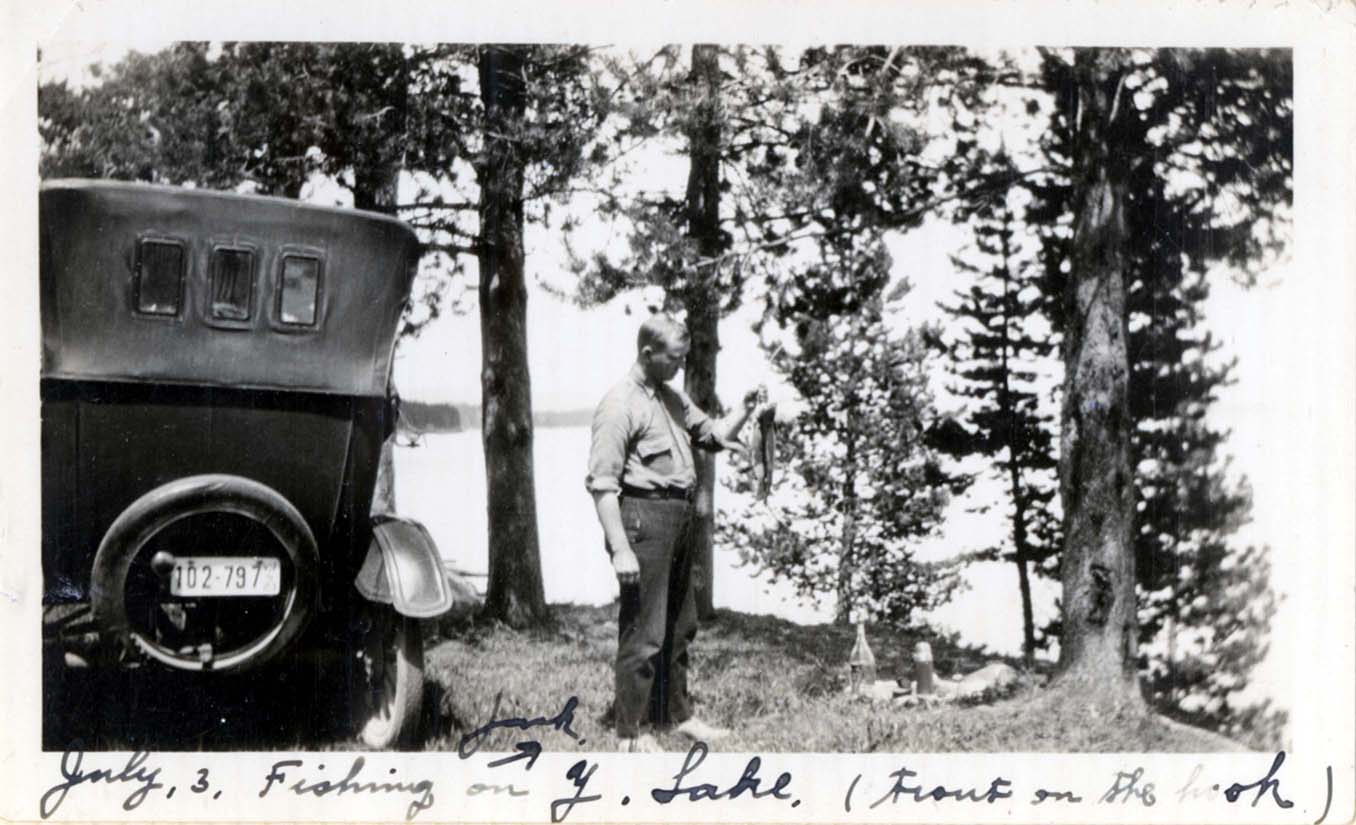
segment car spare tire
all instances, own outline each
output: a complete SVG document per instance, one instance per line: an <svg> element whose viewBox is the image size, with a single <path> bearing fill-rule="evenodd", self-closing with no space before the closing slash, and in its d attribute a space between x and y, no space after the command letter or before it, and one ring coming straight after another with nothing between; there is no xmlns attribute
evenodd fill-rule
<svg viewBox="0 0 1356 825"><path fill-rule="evenodd" d="M173 669L192 671L237 671L262 665L288 647L301 633L314 610L317 597L318 548L313 533L295 506L270 486L239 476L217 474L186 477L164 484L140 497L121 513L103 537L94 561L91 583L93 613L103 633Z"/></svg>

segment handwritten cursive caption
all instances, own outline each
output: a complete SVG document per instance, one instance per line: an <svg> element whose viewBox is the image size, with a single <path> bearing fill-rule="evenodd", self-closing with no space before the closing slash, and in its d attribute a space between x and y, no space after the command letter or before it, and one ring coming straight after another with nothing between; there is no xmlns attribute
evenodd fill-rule
<svg viewBox="0 0 1356 825"><path fill-rule="evenodd" d="M181 761L163 768L150 752L90 755L73 748L60 757L60 779L44 790L37 803L42 820L56 815L71 796L86 794L100 803L111 794L126 813L172 802L177 793L223 806L224 813L233 798L286 799L291 812L299 801L364 798L390 799L409 822L438 805L438 776L404 777L396 767L384 766L377 755L332 755L274 760L252 788L221 788L207 766L184 769ZM1144 766L1128 765L1114 771L1101 786L1077 788L1059 784L1022 784L997 774L977 782L954 782L905 763L882 775L855 774L839 791L844 814L855 809L900 808L922 803L952 806L989 806L1001 803L1048 807L1082 805L1147 809L1163 803L1217 802L1225 806L1292 808L1296 803L1284 786L1285 751L1276 753L1265 773L1210 783L1203 765L1196 765L1186 777L1153 777ZM791 770L777 769L775 757L749 756L738 774L708 767L709 746L698 740L665 777L633 797L659 808L726 806L736 802L794 810L804 801ZM581 743L585 741L573 727L578 700L572 696L554 716L495 718L460 738L457 761L472 760L489 734L501 730L523 734L509 756L488 760L483 768L495 771L497 782L475 781L465 787L465 796L531 797L534 789L506 780L503 768L517 764L525 774L533 769L543 748L540 741L526 735L533 730L553 731ZM607 800L629 807L634 794L609 784L604 762L583 758L573 762L558 780L546 778L547 787L558 781L559 792L544 794L542 812L552 823L564 823L574 812ZM1323 814L1316 825L1324 822L1332 803L1332 770L1328 767ZM454 803L430 816L456 818ZM826 786L820 776L813 788L822 795ZM331 815L333 808L317 811L317 815ZM174 815L172 807L157 815Z"/></svg>

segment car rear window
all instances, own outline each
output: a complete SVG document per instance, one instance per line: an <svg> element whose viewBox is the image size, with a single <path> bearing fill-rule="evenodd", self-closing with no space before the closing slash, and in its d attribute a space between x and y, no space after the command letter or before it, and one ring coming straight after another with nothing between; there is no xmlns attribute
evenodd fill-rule
<svg viewBox="0 0 1356 825"><path fill-rule="evenodd" d="M145 239L140 242L135 277L135 300L137 312L145 314L164 316L178 316L182 302L185 258L184 245L174 241Z"/></svg>
<svg viewBox="0 0 1356 825"><path fill-rule="evenodd" d="M307 256L287 255L283 257L281 286L279 301L279 318L283 324L299 326L313 326L316 322L321 270L319 259Z"/></svg>
<svg viewBox="0 0 1356 825"><path fill-rule="evenodd" d="M251 250L238 248L218 248L213 250L211 265L211 302L210 309L212 317L218 319L244 321L251 317L254 276L254 255Z"/></svg>

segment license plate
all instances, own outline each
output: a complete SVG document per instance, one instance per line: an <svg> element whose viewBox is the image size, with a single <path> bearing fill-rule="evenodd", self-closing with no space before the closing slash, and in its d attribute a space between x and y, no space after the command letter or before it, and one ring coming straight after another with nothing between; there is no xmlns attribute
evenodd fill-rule
<svg viewBox="0 0 1356 825"><path fill-rule="evenodd" d="M281 577L281 561L271 557L235 557L215 556L211 557L177 557L170 577L170 594L176 596L208 597L221 596L272 596L280 593Z"/></svg>

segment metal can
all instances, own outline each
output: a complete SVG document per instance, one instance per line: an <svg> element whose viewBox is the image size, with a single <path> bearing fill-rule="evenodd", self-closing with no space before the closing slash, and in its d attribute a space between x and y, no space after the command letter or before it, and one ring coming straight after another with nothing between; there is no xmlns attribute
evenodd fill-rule
<svg viewBox="0 0 1356 825"><path fill-rule="evenodd" d="M935 690L935 683L933 659L930 644L924 640L915 644L913 652L914 673L913 674L916 685L916 693L921 694L932 694Z"/></svg>

